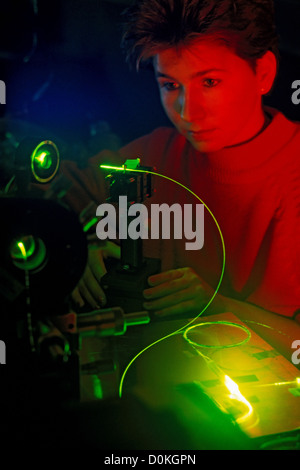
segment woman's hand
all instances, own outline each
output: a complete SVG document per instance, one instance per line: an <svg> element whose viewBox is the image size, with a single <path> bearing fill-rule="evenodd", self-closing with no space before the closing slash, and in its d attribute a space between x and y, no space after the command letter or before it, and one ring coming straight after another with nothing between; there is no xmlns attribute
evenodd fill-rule
<svg viewBox="0 0 300 470"><path fill-rule="evenodd" d="M194 270L190 268L182 268L168 271L148 277L148 281L150 288L144 290L144 297L146 301L144 304L144 308L149 311L153 311L157 315L162 316L173 315L177 315L181 314L195 316L199 315L206 306L214 294L214 290L196 274Z"/></svg>
<svg viewBox="0 0 300 470"><path fill-rule="evenodd" d="M101 277L107 272L104 261L108 257L119 259L120 257L120 247L112 242L108 241L100 244L100 246L96 244L89 245L88 250L88 259L85 271L81 279L72 294L72 299L80 308L87 304L94 309L98 309L102 307L106 304L106 297L104 292L100 285Z"/></svg>

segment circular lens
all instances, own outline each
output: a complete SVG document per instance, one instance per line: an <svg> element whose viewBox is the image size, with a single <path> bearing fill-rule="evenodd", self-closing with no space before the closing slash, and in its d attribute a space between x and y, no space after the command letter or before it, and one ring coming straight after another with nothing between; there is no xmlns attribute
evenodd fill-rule
<svg viewBox="0 0 300 470"><path fill-rule="evenodd" d="M43 141L37 145L32 153L31 158L31 168L34 179L41 183L46 183L53 179L57 172L59 167L59 163L60 159L58 150L55 144L51 141Z"/></svg>
<svg viewBox="0 0 300 470"><path fill-rule="evenodd" d="M37 270L41 268L44 264L46 257L46 250L45 245L41 239L29 235L18 238L18 240L14 240L11 245L10 252L11 257L14 265L20 269L25 270Z"/></svg>

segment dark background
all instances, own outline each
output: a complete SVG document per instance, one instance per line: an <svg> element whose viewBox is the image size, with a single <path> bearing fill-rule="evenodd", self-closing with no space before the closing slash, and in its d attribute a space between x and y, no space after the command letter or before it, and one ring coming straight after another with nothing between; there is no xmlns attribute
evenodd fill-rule
<svg viewBox="0 0 300 470"><path fill-rule="evenodd" d="M129 70L120 51L121 30L119 26L121 13L129 0L0 0L0 79L6 82L6 105L0 105L0 188L4 187L12 176L14 151L19 140L28 135L39 135L44 138L52 138L61 144L63 158L70 158L83 165L88 157L105 147L115 148L157 127L168 123L160 105L157 87L151 71L143 70L138 73ZM17 399L10 397L13 407L7 406L7 400L2 400L9 415L9 425L2 426L3 433L10 437L10 427L13 427L13 439L17 444L26 442L35 443L40 439L52 446L60 443L66 448L71 448L68 439L73 436L71 429L80 430L80 446L91 438L106 449L106 441L113 441L116 449L128 437L134 436L134 447L147 444L157 449L161 441L167 450L169 444L185 449L184 438L172 416L162 417L140 408L138 403L134 402L120 411L118 407L105 405L105 411L85 410L83 415L67 418L63 415L58 422L51 420L51 400L45 399L47 417L49 413L50 425L46 419L46 430L34 421L23 385L20 401L19 387L13 386ZM275 106L292 119L300 120L300 105L294 105L291 100L292 91L291 85L294 80L300 80L300 32L300 0L275 0L282 59L279 76L272 94L267 100L268 104ZM26 375L28 369L20 370L19 361L16 376L19 385ZM104 427L105 435L97 434L99 419L110 425ZM25 403L26 409L26 418L14 415ZM208 433L199 440L205 444L212 434ZM1 383L15 384L7 379ZM146 436L143 430L147 421ZM132 421L132 415L140 418ZM66 422L70 426L65 433ZM34 430L32 435L28 422Z"/></svg>
<svg viewBox="0 0 300 470"><path fill-rule="evenodd" d="M7 130L15 134L18 141L19 134L39 132L47 137L61 139L67 144L62 157L82 161L104 147L115 148L168 122L161 108L157 87L151 70L130 71L120 50L121 30L121 12L130 4L130 0L1 0L0 23L0 78L6 82L6 105L0 105L2 121L2 141L7 138ZM291 85L294 80L300 80L300 32L300 0L275 0L278 29L280 36L281 68L273 92L266 100L267 104L277 107L292 119L300 120L300 107L291 102L292 91ZM3 121L5 125L6 135L3 134Z"/></svg>

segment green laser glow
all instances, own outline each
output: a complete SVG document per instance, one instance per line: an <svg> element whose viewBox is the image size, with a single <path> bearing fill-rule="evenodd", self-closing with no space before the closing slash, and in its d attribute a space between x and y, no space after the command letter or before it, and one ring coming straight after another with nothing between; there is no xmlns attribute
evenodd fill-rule
<svg viewBox="0 0 300 470"><path fill-rule="evenodd" d="M51 167L52 163L52 158L50 153L46 151L43 151L35 156L34 159L34 160L40 168L44 169L48 169Z"/></svg>
<svg viewBox="0 0 300 470"><path fill-rule="evenodd" d="M34 238L31 236L26 236L14 242L11 249L11 255L14 260L27 260L35 251L36 246L35 243Z"/></svg>
<svg viewBox="0 0 300 470"><path fill-rule="evenodd" d="M128 170L127 167L126 169L124 164L122 167L116 167L105 165L100 165L100 168L103 169L113 170L120 171L134 171L132 170Z"/></svg>
<svg viewBox="0 0 300 470"><path fill-rule="evenodd" d="M95 398L101 400L99 399L103 399L103 392L100 379L99 380L98 376L94 375L93 378L93 389Z"/></svg>
<svg viewBox="0 0 300 470"><path fill-rule="evenodd" d="M94 225L98 222L98 219L95 217L84 226L83 231L86 232Z"/></svg>
<svg viewBox="0 0 300 470"><path fill-rule="evenodd" d="M237 419L237 423L240 423L245 421L251 416L253 412L253 408L249 401L243 396L239 389L239 387L229 376L225 375L225 385L229 391L230 392L230 396L229 397L234 400L236 400L244 404L248 409L248 411L242 416Z"/></svg>
<svg viewBox="0 0 300 470"><path fill-rule="evenodd" d="M21 237L17 240L13 241L11 247L10 254L13 261L14 265L23 270L25 269L28 270L36 269L40 267L44 261L46 257L46 249L44 244L42 240L29 235Z"/></svg>
<svg viewBox="0 0 300 470"><path fill-rule="evenodd" d="M119 390L119 397L122 397L122 393L125 377L129 369L133 363L139 356L152 347L162 341L180 332L189 326L196 319L204 313L213 301L216 296L222 282L224 276L226 255L225 250L225 244L222 232L218 223L215 217L211 211L206 204L202 201L200 197L191 190L181 183L171 178L161 174L152 171L144 170L138 170L126 169L125 166L120 167L116 167L103 165L99 167L103 169L131 171L150 174L161 177L170 181L180 186L186 190L190 193L203 204L213 219L217 227L220 237L222 245L223 256L221 273L219 281L216 290L207 304L195 318L187 323L187 324L174 332L152 343L137 354L129 363L124 371L120 381Z"/></svg>
<svg viewBox="0 0 300 470"><path fill-rule="evenodd" d="M18 242L17 245L19 248L22 255L23 259L27 259L26 250L23 242Z"/></svg>
<svg viewBox="0 0 300 470"><path fill-rule="evenodd" d="M272 387L277 386L275 387L281 386L294 385L298 386L296 387L297 389L300 385L300 378L296 378L295 380L291 381L278 382L263 384L251 384L247 385L250 386L253 388L259 388Z"/></svg>
<svg viewBox="0 0 300 470"><path fill-rule="evenodd" d="M133 171L139 172L143 172L150 173L150 172L136 169L138 165L139 167L140 161L140 159L138 158L136 159L131 159L126 161L128 162L120 167L116 167L108 165L100 165L101 170L102 169L105 169L118 171L122 171L135 172Z"/></svg>

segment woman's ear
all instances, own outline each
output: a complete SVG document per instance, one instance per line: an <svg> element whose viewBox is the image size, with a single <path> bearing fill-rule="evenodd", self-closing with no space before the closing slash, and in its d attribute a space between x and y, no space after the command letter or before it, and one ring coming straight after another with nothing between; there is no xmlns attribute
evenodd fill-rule
<svg viewBox="0 0 300 470"><path fill-rule="evenodd" d="M276 77L277 71L277 60L273 52L267 51L261 58L257 59L256 64L256 73L258 81L259 90L262 95L269 93L273 86Z"/></svg>

